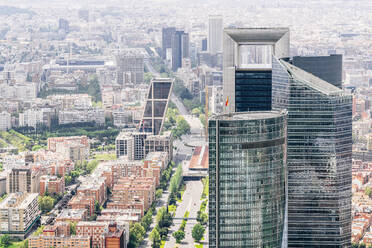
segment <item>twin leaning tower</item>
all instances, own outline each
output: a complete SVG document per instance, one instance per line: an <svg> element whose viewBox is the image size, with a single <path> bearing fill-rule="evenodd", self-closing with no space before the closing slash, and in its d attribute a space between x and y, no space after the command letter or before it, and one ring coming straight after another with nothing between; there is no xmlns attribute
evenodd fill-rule
<svg viewBox="0 0 372 248"><path fill-rule="evenodd" d="M313 247L340 248L351 246L352 126L352 96L345 93L341 88L341 84L327 82L295 66L290 57L289 28L261 28L243 29L225 29L223 35L223 84L226 101L225 114L212 116L209 121L209 247L271 247Z"/></svg>

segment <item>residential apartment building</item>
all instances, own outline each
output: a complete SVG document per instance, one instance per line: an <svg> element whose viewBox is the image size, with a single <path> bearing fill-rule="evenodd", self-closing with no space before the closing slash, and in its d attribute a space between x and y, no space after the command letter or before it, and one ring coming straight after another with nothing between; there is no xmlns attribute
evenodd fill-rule
<svg viewBox="0 0 372 248"><path fill-rule="evenodd" d="M0 113L0 131L6 131L10 129L11 129L12 126L11 121L11 114L5 111L4 111Z"/></svg>
<svg viewBox="0 0 372 248"><path fill-rule="evenodd" d="M32 230L32 228L36 223L40 216L40 213L38 205L38 194L36 193L31 194L27 193L17 192L19 193L10 193L0 204L0 234L8 234L14 237L18 237L22 239Z"/></svg>
<svg viewBox="0 0 372 248"><path fill-rule="evenodd" d="M104 125L105 123L105 111L102 109L97 107L95 108L91 107L93 108L82 109L78 109L60 110L58 114L59 124L81 123L90 122L94 122L99 125Z"/></svg>
<svg viewBox="0 0 372 248"><path fill-rule="evenodd" d="M93 221L82 221L76 224L76 235L85 236L89 236L91 239L91 247L104 248L105 248L105 238L104 234L109 232L109 223Z"/></svg>
<svg viewBox="0 0 372 248"><path fill-rule="evenodd" d="M8 172L7 179L7 193L14 193L18 192L31 193L39 193L40 189L40 173L37 171L33 171L32 169L25 167L16 167L18 168L13 168Z"/></svg>
<svg viewBox="0 0 372 248"><path fill-rule="evenodd" d="M64 177L60 177L47 175L44 175L40 177L40 195L43 196L47 191L48 193L49 194L63 194L65 191L65 179Z"/></svg>

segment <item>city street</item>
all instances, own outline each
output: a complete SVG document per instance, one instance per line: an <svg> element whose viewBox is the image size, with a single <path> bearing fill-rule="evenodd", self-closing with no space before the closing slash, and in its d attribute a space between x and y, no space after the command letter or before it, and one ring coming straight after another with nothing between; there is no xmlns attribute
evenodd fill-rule
<svg viewBox="0 0 372 248"><path fill-rule="evenodd" d="M175 216L173 222L173 224L170 229L170 233L168 235L168 239L165 245L165 248L172 248L176 246L176 241L172 235L172 233L178 230L181 224L183 218L186 211L190 212L187 223L185 229L185 238L179 247L194 247L194 243L191 232L193 227L197 222L196 219L197 215L197 211L199 210L201 202L200 198L203 190L203 186L201 181L188 181L184 184L186 184L186 189L184 193L182 201L177 208Z"/></svg>

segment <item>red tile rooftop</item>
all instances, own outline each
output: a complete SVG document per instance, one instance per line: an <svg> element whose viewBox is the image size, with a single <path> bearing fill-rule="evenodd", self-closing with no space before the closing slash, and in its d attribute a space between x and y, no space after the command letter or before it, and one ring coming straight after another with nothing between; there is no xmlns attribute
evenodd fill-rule
<svg viewBox="0 0 372 248"><path fill-rule="evenodd" d="M192 169L196 170L201 169L208 169L208 163L209 163L208 159L209 153L208 146L198 146L196 147L195 147L193 155L190 161L190 163L189 168Z"/></svg>

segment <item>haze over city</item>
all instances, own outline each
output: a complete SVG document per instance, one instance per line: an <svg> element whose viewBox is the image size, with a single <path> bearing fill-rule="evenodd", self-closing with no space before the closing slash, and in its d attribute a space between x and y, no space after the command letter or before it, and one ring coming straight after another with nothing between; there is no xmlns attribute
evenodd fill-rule
<svg viewBox="0 0 372 248"><path fill-rule="evenodd" d="M372 248L372 58L372 1L368 0L214 0L128 0L80 0L0 0L0 248L15 247L85 247L113 248L132 247L172 248L177 247L281 247Z"/></svg>

